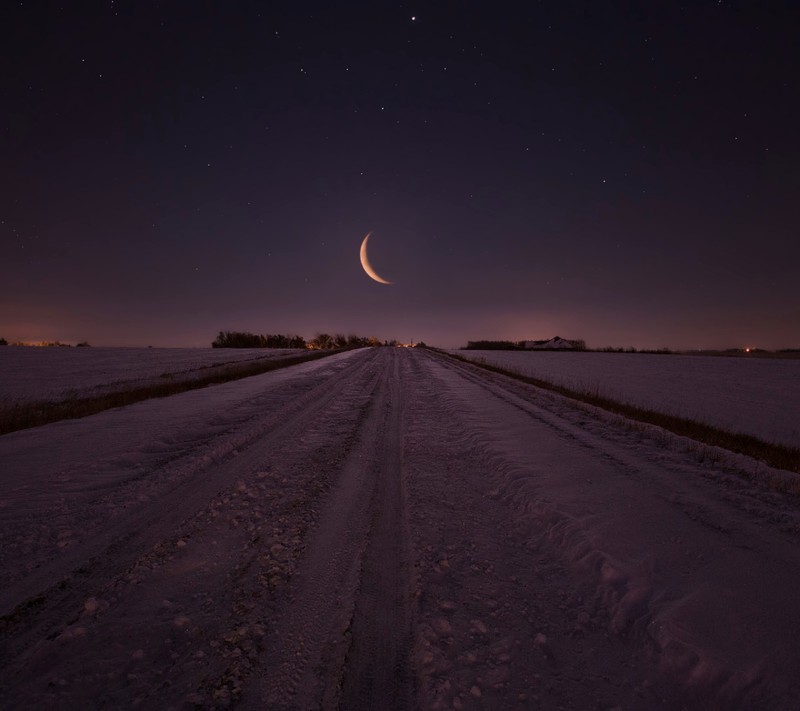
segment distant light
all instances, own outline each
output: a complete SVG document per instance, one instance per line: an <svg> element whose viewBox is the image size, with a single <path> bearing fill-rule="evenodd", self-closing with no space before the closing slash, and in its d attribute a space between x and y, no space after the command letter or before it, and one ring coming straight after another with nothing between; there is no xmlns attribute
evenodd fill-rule
<svg viewBox="0 0 800 711"><path fill-rule="evenodd" d="M416 16L411 16L411 20L414 21L416 20Z"/></svg>
<svg viewBox="0 0 800 711"><path fill-rule="evenodd" d="M748 347L746 349L745 347L745 352L748 353L752 350Z"/></svg>

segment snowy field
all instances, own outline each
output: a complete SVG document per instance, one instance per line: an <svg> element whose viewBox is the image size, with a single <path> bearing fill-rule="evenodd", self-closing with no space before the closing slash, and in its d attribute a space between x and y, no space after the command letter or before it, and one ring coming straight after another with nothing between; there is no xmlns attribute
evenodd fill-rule
<svg viewBox="0 0 800 711"><path fill-rule="evenodd" d="M272 372L0 436L0 707L5 711L36 709L429 709L634 709L641 711L720 709L795 711L799 694L800 505L798 498L765 489L753 475L772 471L737 454L710 460L681 438L653 437L597 410L577 407L573 401L430 351L375 347L350 351Z"/></svg>
<svg viewBox="0 0 800 711"><path fill-rule="evenodd" d="M0 347L0 404L39 401L54 401L69 397L99 395L110 391L149 384L167 378L175 380L189 380L204 375L209 367L267 358L281 358L307 351L300 349L122 348L10 347Z"/></svg>
<svg viewBox="0 0 800 711"><path fill-rule="evenodd" d="M737 358L727 357L581 352L509 351L481 351L459 350L451 352L470 359L497 365L506 369L581 391L591 392L656 411L704 422L734 432L748 434L768 441L796 447L800 445L800 359Z"/></svg>

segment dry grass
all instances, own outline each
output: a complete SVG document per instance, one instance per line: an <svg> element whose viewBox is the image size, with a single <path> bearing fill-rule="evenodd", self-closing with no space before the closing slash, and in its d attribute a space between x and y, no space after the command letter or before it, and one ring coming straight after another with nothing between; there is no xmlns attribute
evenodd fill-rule
<svg viewBox="0 0 800 711"><path fill-rule="evenodd" d="M124 389L97 396L69 398L54 402L38 402L0 406L0 435L63 420L85 417L111 408L120 407L153 398L166 397L188 391L256 375L328 356L341 351L337 349L311 352L279 359L261 359L240 364L214 368L199 378L179 380L166 379L159 383Z"/></svg>
<svg viewBox="0 0 800 711"><path fill-rule="evenodd" d="M455 354L439 351L444 355L491 372L497 373L605 410L636 421L657 426L678 435L689 438L710 447L717 447L748 456L763 462L774 468L800 473L800 449L767 442L747 434L730 432L705 423L644 408L618 401L595 392L580 391L516 372L485 362L471 360Z"/></svg>

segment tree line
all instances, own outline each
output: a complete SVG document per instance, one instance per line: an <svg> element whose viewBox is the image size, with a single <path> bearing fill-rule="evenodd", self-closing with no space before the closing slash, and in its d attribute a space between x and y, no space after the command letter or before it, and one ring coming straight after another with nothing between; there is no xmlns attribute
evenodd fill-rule
<svg viewBox="0 0 800 711"><path fill-rule="evenodd" d="M523 349L524 341L481 340L476 341L468 341L465 350L519 350Z"/></svg>
<svg viewBox="0 0 800 711"><path fill-rule="evenodd" d="M308 341L298 335L271 334L261 335L248 332L234 331L221 331L211 344L213 348L292 348L327 349L350 348L389 345L396 345L396 341L381 341L375 337L364 337L353 334L334 334L320 333Z"/></svg>
<svg viewBox="0 0 800 711"><path fill-rule="evenodd" d="M13 341L9 344L12 346L27 346L50 347L72 347L72 345L68 343L63 343L57 340L55 341L38 342L32 343L21 341ZM88 347L91 345L87 342L83 341L76 344L76 347ZM9 345L7 339L0 337L0 346L5 346Z"/></svg>
<svg viewBox="0 0 800 711"><path fill-rule="evenodd" d="M547 345L554 341L558 342L557 350L573 350L582 351L587 350L585 340L568 340L555 337L555 339L531 341L486 340L468 341L467 346L462 350L534 350L538 348L547 349ZM569 343L569 347L564 347L563 342Z"/></svg>

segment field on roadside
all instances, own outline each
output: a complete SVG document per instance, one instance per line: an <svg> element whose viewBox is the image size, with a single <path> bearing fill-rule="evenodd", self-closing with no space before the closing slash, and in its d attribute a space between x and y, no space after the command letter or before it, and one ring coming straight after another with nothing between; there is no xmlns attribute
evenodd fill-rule
<svg viewBox="0 0 800 711"><path fill-rule="evenodd" d="M0 403L9 404L60 400L78 397L91 397L129 388L146 386L166 381L187 381L199 378L208 373L209 368L266 359L279 359L307 352L303 349L234 349L190 348L109 348L100 347L84 348L0 347Z"/></svg>
<svg viewBox="0 0 800 711"><path fill-rule="evenodd" d="M706 423L733 432L747 434L767 441L794 447L800 446L800 360L728 358L723 357L583 352L505 351L482 351L460 350L452 353L576 390L592 393L637 406Z"/></svg>

